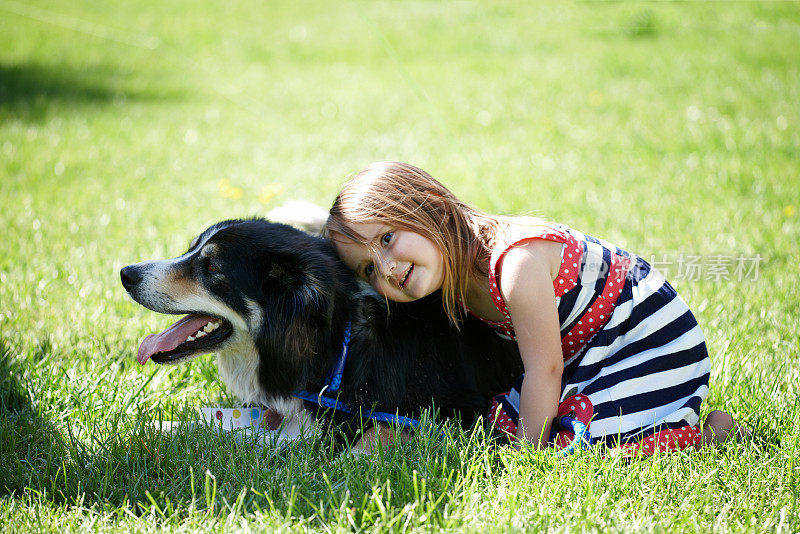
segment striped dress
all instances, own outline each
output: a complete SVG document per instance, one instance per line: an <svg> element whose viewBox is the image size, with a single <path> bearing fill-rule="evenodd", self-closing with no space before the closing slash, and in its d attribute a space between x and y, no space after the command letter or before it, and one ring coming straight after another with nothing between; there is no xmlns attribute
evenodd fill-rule
<svg viewBox="0 0 800 534"><path fill-rule="evenodd" d="M488 322L502 335L514 339L514 331L508 310L500 293L496 267L509 249L534 239L543 239L562 243L562 263L554 284L564 359L559 416L573 411L577 418L589 422L593 442L603 442L610 447L621 447L630 454L650 454L656 450L682 449L699 443L701 433L698 427L700 406L708 391L710 363L702 331L687 305L658 271L643 260L608 243L561 225L530 228L528 235L493 250L489 268L489 281L494 303L506 319L500 322ZM513 434L516 430L521 376L512 390L495 398L491 416L499 427ZM557 438L562 441L569 437L563 432Z"/></svg>

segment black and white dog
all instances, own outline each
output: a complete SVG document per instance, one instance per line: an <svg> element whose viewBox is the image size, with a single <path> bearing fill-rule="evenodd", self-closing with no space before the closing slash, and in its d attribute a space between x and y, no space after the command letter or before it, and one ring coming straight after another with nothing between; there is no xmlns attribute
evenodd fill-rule
<svg viewBox="0 0 800 534"><path fill-rule="evenodd" d="M487 413L492 396L507 390L523 371L516 344L501 339L480 321L470 318L456 331L443 313L439 295L404 304L387 302L368 286L356 280L326 239L265 219L223 221L212 226L193 240L187 252L177 258L134 264L121 269L121 280L129 295L141 305L159 313L186 315L163 332L146 337L138 350L138 362L177 363L204 353L216 353L222 381L244 402L268 407L281 414L287 427L298 429L318 427L321 421L330 421L330 411L295 395L299 391L318 393L330 384L330 369L344 363L336 399L351 409L382 412L416 418L424 408L437 408L441 417L458 417L466 427Z"/></svg>

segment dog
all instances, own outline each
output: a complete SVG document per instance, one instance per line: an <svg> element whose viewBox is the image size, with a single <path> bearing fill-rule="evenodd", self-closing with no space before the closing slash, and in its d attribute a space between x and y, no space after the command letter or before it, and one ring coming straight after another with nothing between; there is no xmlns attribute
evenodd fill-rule
<svg viewBox="0 0 800 534"><path fill-rule="evenodd" d="M186 315L163 332L146 337L138 349L138 363L176 364L206 353L216 353L221 380L245 403L268 407L283 418L283 429L296 434L336 425L350 429L359 428L362 415L389 414L383 421L415 421L425 409L435 409L442 418L457 418L466 429L487 412L493 396L508 389L523 371L516 344L498 337L489 326L469 316L457 330L443 312L439 293L408 303L388 302L342 264L329 240L281 223L256 218L229 220L212 225L193 240L185 253L176 258L132 264L120 271L123 286L134 301L157 313ZM330 370L340 367L332 383ZM384 434L366 436L387 441Z"/></svg>

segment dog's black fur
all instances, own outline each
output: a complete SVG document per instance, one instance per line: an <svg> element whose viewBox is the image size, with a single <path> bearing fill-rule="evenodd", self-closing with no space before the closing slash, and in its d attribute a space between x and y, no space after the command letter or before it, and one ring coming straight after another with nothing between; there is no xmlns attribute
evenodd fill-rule
<svg viewBox="0 0 800 534"><path fill-rule="evenodd" d="M340 355L346 322L352 322L352 337L338 399L347 405L415 417L425 408L436 408L442 417L458 417L466 427L487 413L492 395L508 390L523 369L515 343L498 338L488 326L469 316L458 330L452 327L443 312L439 293L410 303L388 302L358 280L338 258L330 242L288 226L261 219L225 221L212 226L196 238L186 253L176 259L130 265L121 271L122 281L132 299L160 313L209 315L222 320L222 326L206 337L151 356L156 363L174 363L207 352L217 352L223 378L244 401L284 407L292 404L294 390L321 391L328 373ZM250 366L258 379L249 381L237 366ZM316 415L318 406L304 402L304 410Z"/></svg>

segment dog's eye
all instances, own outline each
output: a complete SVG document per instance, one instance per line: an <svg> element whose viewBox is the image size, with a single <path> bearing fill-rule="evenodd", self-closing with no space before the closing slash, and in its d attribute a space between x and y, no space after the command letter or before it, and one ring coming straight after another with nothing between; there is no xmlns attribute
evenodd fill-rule
<svg viewBox="0 0 800 534"><path fill-rule="evenodd" d="M374 270L374 264L369 263L371 264L366 265L364 269L364 275L368 278L373 274Z"/></svg>
<svg viewBox="0 0 800 534"><path fill-rule="evenodd" d="M213 263L209 262L207 266L207 271L212 274L217 274L221 272L221 271L218 266Z"/></svg>
<svg viewBox="0 0 800 534"><path fill-rule="evenodd" d="M383 245L388 245L391 241L393 237L393 232L386 232L382 237L381 241Z"/></svg>

